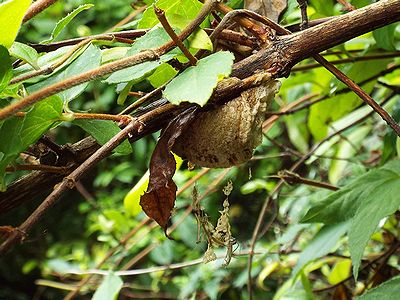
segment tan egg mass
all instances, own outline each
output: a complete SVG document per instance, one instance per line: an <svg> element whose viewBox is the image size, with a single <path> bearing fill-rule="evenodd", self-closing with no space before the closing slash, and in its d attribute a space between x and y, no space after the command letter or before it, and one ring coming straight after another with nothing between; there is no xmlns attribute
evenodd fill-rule
<svg viewBox="0 0 400 300"><path fill-rule="evenodd" d="M267 78L260 86L254 87L242 92L240 96L217 108L212 110L199 113L194 121L189 125L187 130L177 139L172 150L178 155L199 166L213 168L224 168L242 164L251 158L254 150L262 141L262 123L265 118L266 112L280 86L280 82L276 80Z"/></svg>

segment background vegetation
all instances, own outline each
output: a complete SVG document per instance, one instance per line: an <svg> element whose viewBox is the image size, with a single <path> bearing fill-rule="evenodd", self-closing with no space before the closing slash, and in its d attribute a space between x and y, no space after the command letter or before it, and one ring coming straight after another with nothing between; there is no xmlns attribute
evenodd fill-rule
<svg viewBox="0 0 400 300"><path fill-rule="evenodd" d="M398 191L400 184L399 139L383 120L324 68L307 59L294 67L289 77L280 79L282 86L264 126L264 139L248 163L228 169L189 169L184 161L173 177L178 190L169 241L157 224L146 217L138 206L138 188L127 194L146 173L152 153L160 133L156 132L133 143L129 154L118 151L97 165L51 209L20 245L16 246L0 260L0 299L58 299L64 297L88 276L85 271L94 269L101 273L90 277L80 288L82 299L90 298L97 289L97 299L109 299L122 288L118 298L191 299L249 299L249 291L254 299L348 299L365 294L359 299L374 299L365 292L378 285L390 300L399 284L399 206ZM396 120L400 121L399 91L400 79L399 63L400 27L395 23L346 42L325 52L324 57L331 61L337 61L337 66L385 108ZM94 4L86 7L55 37L57 41L103 33L134 12L117 30L137 28L144 6L149 7L153 2L67 0L57 2L21 27L17 42L36 44L48 39L59 20L81 5ZM235 240L232 259L228 267L222 267L227 250L225 246L216 249L217 261L206 264L201 263L207 248L207 242L197 243L197 224L193 209L193 186L197 189L201 205L213 224L217 222L226 197L222 190L231 181L234 188L229 195L231 232ZM98 80L92 82L65 107L64 111L105 113L115 114L137 99L139 94L132 93L123 104L116 103L122 86ZM114 59L131 46L113 41L96 41L50 76L24 82L24 88L29 93L40 88L40 82L54 78L67 78L74 61L93 50L93 59ZM368 0L336 1L310 0L307 12L310 20L344 14L348 8L343 2L360 8L373 2ZM75 122L65 120L46 133L51 140L61 145L78 141L93 132ZM17 208L0 216L4 231L3 239L7 238L6 225L19 226L43 200L42 196L26 202ZM302 22L297 1L289 0L288 7L279 18L282 26ZM268 209L261 223L250 270L252 282L249 287L248 255L258 218L264 206ZM134 83L131 91L147 92L158 85L152 77ZM175 13L182 18L182 11L191 7L191 1L159 0L157 4L179 2L180 8ZM4 107L16 93L14 85L3 91L0 106ZM5 174L5 186L29 171L16 171ZM5 123L0 123L1 152L10 139L5 132ZM24 64L12 57L15 77ZM94 61L86 57L79 66L87 70ZM233 8L243 8L242 0L226 3ZM306 158L294 172L287 172L299 159ZM24 164L24 157L20 156L8 164ZM135 271L128 276L120 276L123 270ZM217 16L210 16L205 27Z"/></svg>

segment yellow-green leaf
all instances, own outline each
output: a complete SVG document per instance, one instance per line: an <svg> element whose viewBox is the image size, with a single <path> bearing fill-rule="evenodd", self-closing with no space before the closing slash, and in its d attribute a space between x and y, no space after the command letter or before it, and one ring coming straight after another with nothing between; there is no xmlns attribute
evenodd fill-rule
<svg viewBox="0 0 400 300"><path fill-rule="evenodd" d="M173 104L177 105L185 101L198 104L198 105L203 106L206 104L218 82L231 73L232 66L234 59L234 55L227 51L220 51L198 61L197 65L188 68L170 82L166 87L163 94L166 99Z"/></svg>
<svg viewBox="0 0 400 300"><path fill-rule="evenodd" d="M6 47L6 48L10 48L14 41L17 35L21 25L24 16L32 0L10 0L0 4L0 26L1 30L0 39L0 44Z"/></svg>

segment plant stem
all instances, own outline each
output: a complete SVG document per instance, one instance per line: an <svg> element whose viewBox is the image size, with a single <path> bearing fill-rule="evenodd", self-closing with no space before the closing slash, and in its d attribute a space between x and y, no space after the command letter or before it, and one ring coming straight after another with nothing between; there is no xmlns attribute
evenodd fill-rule
<svg viewBox="0 0 400 300"><path fill-rule="evenodd" d="M161 9L156 6L154 6L154 10L157 17L160 22L167 33L171 38L174 42L189 60L190 64L194 67L197 63L197 60L189 51L185 46L183 43L176 34L170 25L165 15L165 11Z"/></svg>

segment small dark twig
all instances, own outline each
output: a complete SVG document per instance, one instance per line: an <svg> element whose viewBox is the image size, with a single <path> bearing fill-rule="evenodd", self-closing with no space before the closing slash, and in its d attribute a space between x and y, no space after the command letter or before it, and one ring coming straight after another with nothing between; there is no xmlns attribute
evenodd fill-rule
<svg viewBox="0 0 400 300"><path fill-rule="evenodd" d="M303 184L326 189L337 191L339 188L328 183L309 179L302 177L298 174L287 170L285 170L278 172L277 176L272 176L280 179L283 180L290 185L301 184Z"/></svg>
<svg viewBox="0 0 400 300"><path fill-rule="evenodd" d="M330 61L331 64L339 64L356 62L361 61L377 60L390 58L399 57L400 55L400 51L397 51L397 52L372 55L368 55L356 57L352 57ZM291 72L303 71L308 70L315 68L322 67L321 64L315 63L311 63L313 64L307 64L292 68ZM326 54L329 55L329 53Z"/></svg>
<svg viewBox="0 0 400 300"><path fill-rule="evenodd" d="M155 97L161 94L162 91L165 86L166 85L163 85L146 94L139 99L135 101L135 102L131 104L118 114L120 115L129 114L139 107L143 104Z"/></svg>
<svg viewBox="0 0 400 300"><path fill-rule="evenodd" d="M30 171L40 171L50 173L54 173L61 174L66 173L71 170L67 167L61 167L46 165L39 164L35 165L26 164L22 165L15 165L7 167L6 167L5 171L8 172L23 171L21 170Z"/></svg>
<svg viewBox="0 0 400 300"><path fill-rule="evenodd" d="M396 133L400 138L400 127L394 119L389 115L387 111L383 109L380 105L373 100L372 97L363 90L353 81L349 78L342 72L334 66L327 61L326 59L319 55L314 55L315 60L320 63L338 79L350 88L355 93L365 102L374 109L374 111L380 115L382 119L386 121L386 122Z"/></svg>
<svg viewBox="0 0 400 300"><path fill-rule="evenodd" d="M70 39L46 44L28 44L32 47L39 52L50 52L65 46L75 45L87 39L96 40L101 39L105 40L128 41L132 41L131 39L137 38L143 36L149 31L145 29L139 29L137 30L130 30L119 32L106 33L89 36L77 38Z"/></svg>
<svg viewBox="0 0 400 300"><path fill-rule="evenodd" d="M157 17L167 33L179 48L189 60L190 64L193 66L197 64L197 60L189 51L185 46L183 43L176 34L170 25L165 15L165 11L161 9L156 6L154 6L154 10Z"/></svg>
<svg viewBox="0 0 400 300"><path fill-rule="evenodd" d="M301 22L300 26L300 30L304 30L304 29L308 28L308 23L307 6L307 0L297 0L301 13L302 22Z"/></svg>

